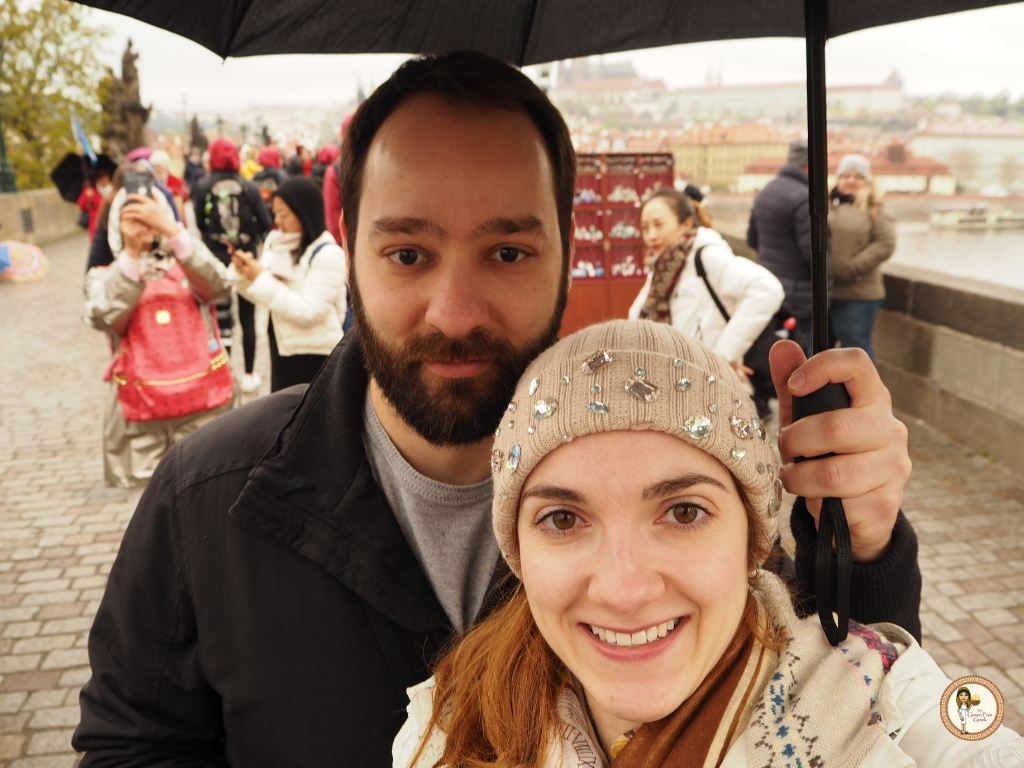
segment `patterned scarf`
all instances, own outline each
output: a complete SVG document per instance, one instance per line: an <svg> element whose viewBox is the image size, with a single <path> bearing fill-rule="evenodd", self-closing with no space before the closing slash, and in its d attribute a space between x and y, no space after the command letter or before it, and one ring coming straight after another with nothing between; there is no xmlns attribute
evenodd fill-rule
<svg viewBox="0 0 1024 768"><path fill-rule="evenodd" d="M671 315L669 303L692 248L698 231L694 228L686 233L674 244L657 257L653 266L649 292L640 313L640 318L665 323L671 323Z"/></svg>

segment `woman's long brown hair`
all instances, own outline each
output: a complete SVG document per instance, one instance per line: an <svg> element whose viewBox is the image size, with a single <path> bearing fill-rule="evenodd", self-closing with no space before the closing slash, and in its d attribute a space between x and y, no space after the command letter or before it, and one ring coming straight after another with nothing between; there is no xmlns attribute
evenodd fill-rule
<svg viewBox="0 0 1024 768"><path fill-rule="evenodd" d="M448 768L522 768L539 766L559 723L556 708L558 697L571 678L569 671L549 647L534 623L524 588L518 585L510 601L489 615L460 640L436 667L432 716L425 737L411 764L416 767L430 734L436 727L446 735L445 750L436 765ZM748 560L751 568L768 562L773 554L763 546L766 522L753 512L741 486L737 488L748 518ZM764 646L777 650L782 644L770 621L752 600L748 600L742 620Z"/></svg>

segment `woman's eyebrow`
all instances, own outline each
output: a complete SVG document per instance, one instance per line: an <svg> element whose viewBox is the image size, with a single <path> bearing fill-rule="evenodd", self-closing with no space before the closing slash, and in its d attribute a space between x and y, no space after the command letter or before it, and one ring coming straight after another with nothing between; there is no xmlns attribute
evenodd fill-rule
<svg viewBox="0 0 1024 768"><path fill-rule="evenodd" d="M672 495L696 485L707 484L715 486L724 491L728 490L719 480L703 474L688 474L675 478L661 481L647 486L643 493L643 499L647 501Z"/></svg>
<svg viewBox="0 0 1024 768"><path fill-rule="evenodd" d="M536 497L549 500L560 501L574 503L585 503L585 497L581 494L570 489L554 486L537 486L523 493L522 499Z"/></svg>

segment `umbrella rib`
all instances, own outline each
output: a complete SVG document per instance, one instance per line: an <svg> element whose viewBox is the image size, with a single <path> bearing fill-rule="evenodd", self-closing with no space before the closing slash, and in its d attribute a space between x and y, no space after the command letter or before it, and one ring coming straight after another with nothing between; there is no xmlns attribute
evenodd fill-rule
<svg viewBox="0 0 1024 768"><path fill-rule="evenodd" d="M539 0L531 0L529 12L526 23L525 30L516 63L518 67L522 67L525 57L531 34L535 16Z"/></svg>
<svg viewBox="0 0 1024 768"><path fill-rule="evenodd" d="M233 26L224 54L225 59L232 55L232 52L237 35L241 29L246 16L252 5L252 0L242 0L242 9L237 19L234 21Z"/></svg>

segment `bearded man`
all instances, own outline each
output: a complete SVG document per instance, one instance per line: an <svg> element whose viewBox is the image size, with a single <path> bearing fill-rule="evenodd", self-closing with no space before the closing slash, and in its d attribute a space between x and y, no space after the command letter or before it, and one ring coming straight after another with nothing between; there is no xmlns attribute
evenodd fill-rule
<svg viewBox="0 0 1024 768"><path fill-rule="evenodd" d="M82 720L72 743L86 754L82 766L391 765L391 742L405 718L406 688L424 679L446 644L507 597L514 584L503 565L490 527L492 434L518 415L507 404L522 370L557 334L569 287L575 158L566 124L544 94L519 71L484 55L463 52L408 61L361 106L346 133L342 172L343 221L355 324L308 388L288 389L229 413L176 446L160 466L129 526L89 638L92 678L82 692ZM814 517L824 495L844 498L857 556L851 613L862 621L888 620L916 628L920 588L914 534L898 510L909 467L905 433L870 362L856 350L835 350L806 362L794 345L775 354L784 429L779 441L785 455L840 455L784 468L789 491L802 495L795 512L802 570L813 559ZM855 407L788 426L788 392L811 392L830 380L847 383Z"/></svg>

